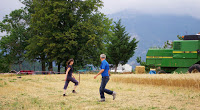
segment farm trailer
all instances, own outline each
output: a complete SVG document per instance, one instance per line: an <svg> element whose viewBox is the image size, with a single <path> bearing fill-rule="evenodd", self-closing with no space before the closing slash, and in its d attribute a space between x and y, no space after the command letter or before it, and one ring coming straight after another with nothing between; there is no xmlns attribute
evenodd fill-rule
<svg viewBox="0 0 200 110"><path fill-rule="evenodd" d="M173 48L171 49L149 49L146 56L146 62L147 66L152 67L160 67L160 71L157 73L169 73L176 72L180 73L180 72L184 73L188 71L190 73L196 73L200 72L200 35L185 35L184 37L183 35L183 40L177 40L173 42Z"/></svg>

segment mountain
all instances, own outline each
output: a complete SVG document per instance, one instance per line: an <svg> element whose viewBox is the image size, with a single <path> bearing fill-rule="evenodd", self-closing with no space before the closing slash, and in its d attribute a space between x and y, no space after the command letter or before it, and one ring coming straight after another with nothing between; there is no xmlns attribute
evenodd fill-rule
<svg viewBox="0 0 200 110"><path fill-rule="evenodd" d="M132 65L132 66L139 65L135 63L136 61L136 57L141 56L143 60L145 60L147 51L151 47L162 47L165 41L170 40L177 40L177 35L196 34L200 31L200 19L197 19L190 16L186 16L168 15L153 15L135 12L127 10L116 13L107 15L108 17L113 19L115 21L119 21L117 20L122 19L122 23L126 28L127 32L133 37L136 37L137 40L139 40L138 48L137 48L136 52L132 58L130 59L128 63Z"/></svg>

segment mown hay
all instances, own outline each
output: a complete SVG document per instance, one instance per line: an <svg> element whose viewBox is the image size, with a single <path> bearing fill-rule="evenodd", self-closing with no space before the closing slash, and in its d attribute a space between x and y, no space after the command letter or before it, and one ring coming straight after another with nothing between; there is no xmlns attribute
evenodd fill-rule
<svg viewBox="0 0 200 110"><path fill-rule="evenodd" d="M132 72L124 72L121 74L132 74Z"/></svg>
<svg viewBox="0 0 200 110"><path fill-rule="evenodd" d="M145 66L136 66L135 71L136 74L141 74L145 73Z"/></svg>
<svg viewBox="0 0 200 110"><path fill-rule="evenodd" d="M152 75L146 74L142 75L143 74L139 75L130 75L116 76L111 79L115 82L131 83L138 84L154 85L159 86L173 86L178 87L195 88L200 89L200 74L167 74L157 75L159 74Z"/></svg>

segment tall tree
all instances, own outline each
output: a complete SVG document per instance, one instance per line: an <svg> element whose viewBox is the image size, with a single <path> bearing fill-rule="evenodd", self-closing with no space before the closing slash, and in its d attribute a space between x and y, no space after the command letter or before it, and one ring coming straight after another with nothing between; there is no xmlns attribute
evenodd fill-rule
<svg viewBox="0 0 200 110"><path fill-rule="evenodd" d="M64 67L66 62L69 58L75 58L76 65L80 65L91 64L98 65L98 60L97 55L98 57L104 47L103 42L104 39L109 33L110 26L112 22L102 14L97 9L103 6L102 0L84 0L86 1L78 0L69 0L65 1L61 0L34 0L33 5L35 14L32 14L31 25L31 29L32 27L34 35L29 41L30 45L27 47L29 55L36 55L32 58L40 57L41 59L43 54L43 58L48 62L56 61L58 65L58 69L60 68L60 64L63 64Z"/></svg>
<svg viewBox="0 0 200 110"><path fill-rule="evenodd" d="M14 64L19 64L19 70L22 70L21 65L25 58L24 54L26 53L25 48L28 44L27 41L30 37L29 33L27 32L28 26L26 20L27 22L28 17L28 13L23 9L19 9L13 11L8 15L5 16L2 22L0 22L0 28L1 32L5 32L8 34L4 36L3 36L1 40L0 41L0 47L2 51L3 55L4 55L8 58L6 59L10 59L9 63L11 64L16 63Z"/></svg>
<svg viewBox="0 0 200 110"><path fill-rule="evenodd" d="M131 41L130 37L131 38L127 32L126 33L125 27L121 24L121 20L117 21L119 22L114 22L115 24L113 31L113 35L110 39L110 41L107 48L108 59L109 59L111 63L115 65L115 73L117 68L117 67L119 63L124 64L126 64L130 58L134 55L135 51L135 50L137 46L138 40L137 42L135 38L134 37Z"/></svg>

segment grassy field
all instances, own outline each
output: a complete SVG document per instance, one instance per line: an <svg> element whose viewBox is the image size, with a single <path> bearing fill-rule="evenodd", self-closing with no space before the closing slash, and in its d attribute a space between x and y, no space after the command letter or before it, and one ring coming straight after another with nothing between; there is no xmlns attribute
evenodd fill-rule
<svg viewBox="0 0 200 110"><path fill-rule="evenodd" d="M117 92L117 96L116 100L112 101L112 96L106 95L106 102L102 103L98 102L99 98L100 75L95 81L93 78L94 75L90 74L81 75L81 82L77 90L78 94L72 94L71 92L73 88L73 83L70 83L67 92L67 96L65 97L62 96L64 83L64 79L65 75L32 75L22 76L22 78L16 78L20 76L12 75L0 75L0 110L14 110L18 109L31 110L68 110L72 109L77 110L89 110L87 109L96 110L102 110L106 109L113 110L117 109L122 110L158 110L162 109L177 110L200 110L200 90L194 87L182 87L166 85L157 85L144 83L126 82L126 80L132 80L135 78L143 78L149 79L149 77L155 79L148 75L112 75L107 87L108 88ZM200 75L192 75L184 76L172 75L170 76L158 75L154 77L168 79L178 79L182 78L184 80L191 79L195 79L195 81L199 81L198 79ZM133 77L130 79L126 79L128 76ZM144 79L140 81L145 81ZM78 75L75 76L78 78ZM124 81L121 79L125 79Z"/></svg>

